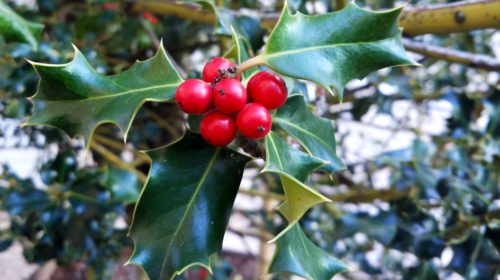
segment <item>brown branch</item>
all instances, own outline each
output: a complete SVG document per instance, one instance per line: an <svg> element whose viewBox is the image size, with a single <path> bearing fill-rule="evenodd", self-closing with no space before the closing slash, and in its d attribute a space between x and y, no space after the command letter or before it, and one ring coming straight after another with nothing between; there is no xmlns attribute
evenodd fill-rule
<svg viewBox="0 0 500 280"><path fill-rule="evenodd" d="M414 41L407 39L403 39L404 47L409 51L421 54L425 56L457 63L461 63L467 65L471 67L479 68L487 70L496 71L500 71L500 60L493 57L482 55L469 53L465 52L442 47L437 46L427 45L423 43Z"/></svg>
<svg viewBox="0 0 500 280"><path fill-rule="evenodd" d="M410 9L404 12L400 19L400 25L404 30L405 36L415 36L425 34L446 34L458 32L466 32L477 29L496 28L500 27L500 0L475 0L473 1L464 1L447 4L432 5Z"/></svg>
<svg viewBox="0 0 500 280"><path fill-rule="evenodd" d="M147 181L147 176L138 170L133 166L128 164L125 162L119 157L108 150L103 146L94 141L90 141L90 148L94 151L101 155L104 159L112 165L116 166L117 167L131 172L135 174L136 174L143 184Z"/></svg>
<svg viewBox="0 0 500 280"><path fill-rule="evenodd" d="M466 32L477 29L496 28L500 28L500 0L476 0L474 1L465 1L448 4L436 5L414 8L407 8L402 14L400 21L400 26L404 28L404 34L407 36L415 36L425 34L446 34L458 32ZM149 11L159 14L175 16L185 19L207 24L215 24L215 16L210 11L204 10L198 5L187 3L181 3L171 0L138 0L132 2L132 10L136 12ZM266 28L272 29L280 16L276 13L261 15L261 25Z"/></svg>

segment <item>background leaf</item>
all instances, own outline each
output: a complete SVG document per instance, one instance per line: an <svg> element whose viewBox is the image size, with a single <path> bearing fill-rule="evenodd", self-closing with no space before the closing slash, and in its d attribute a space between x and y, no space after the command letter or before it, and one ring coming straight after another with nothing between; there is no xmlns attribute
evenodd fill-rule
<svg viewBox="0 0 500 280"><path fill-rule="evenodd" d="M149 178L136 207L130 233L135 243L135 250L129 262L143 266L151 279L171 279L192 265L201 265L210 270L212 256L221 254L223 237L242 176L244 167L249 158L226 148L215 148L207 144L199 135L188 133L182 139L168 146L148 152L152 160Z"/></svg>
<svg viewBox="0 0 500 280"><path fill-rule="evenodd" d="M24 42L30 44L32 48L36 48L39 39L44 26L41 24L28 21L21 17L6 4L2 1L0 1L0 34L4 37L6 41L15 41Z"/></svg>
<svg viewBox="0 0 500 280"><path fill-rule="evenodd" d="M313 81L321 85L331 92L332 87L342 101L344 85L352 79L361 78L373 71L391 66L414 64L413 60L408 56L401 42L401 31L397 24L402 7L385 12L372 12L359 8L353 2L338 12L310 16L299 13L292 14L286 5L278 22L271 34L263 55L264 63L274 70L289 76Z"/></svg>

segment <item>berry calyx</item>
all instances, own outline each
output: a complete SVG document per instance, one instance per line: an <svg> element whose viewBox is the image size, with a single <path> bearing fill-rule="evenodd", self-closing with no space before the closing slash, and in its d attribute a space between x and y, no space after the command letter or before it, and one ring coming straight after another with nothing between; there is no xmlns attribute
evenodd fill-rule
<svg viewBox="0 0 500 280"><path fill-rule="evenodd" d="M215 83L225 78L229 77L236 72L235 64L231 61L225 58L221 57L216 57L211 60L204 66L202 74L203 80L209 83Z"/></svg>
<svg viewBox="0 0 500 280"><path fill-rule="evenodd" d="M218 111L212 111L202 118L200 125L200 130L201 134L205 141L214 146L224 146L230 143L234 139L236 132L236 124L234 119L232 116L224 114Z"/></svg>
<svg viewBox="0 0 500 280"><path fill-rule="evenodd" d="M261 104L270 110L278 108L284 104L287 98L287 90L286 85L283 79L277 75L271 72L267 71L262 71L253 76L249 81L247 87L248 94L251 101Z"/></svg>
<svg viewBox="0 0 500 280"><path fill-rule="evenodd" d="M202 114L208 111L213 108L211 88L209 84L201 80L197 79L188 79L179 85L176 91L175 98L184 112L190 114Z"/></svg>
<svg viewBox="0 0 500 280"><path fill-rule="evenodd" d="M270 130L272 125L272 118L270 114L268 109L262 105L257 103L249 103L243 108L237 116L236 122L238 129L242 135L250 139L257 140L265 137Z"/></svg>
<svg viewBox="0 0 500 280"><path fill-rule="evenodd" d="M214 104L219 111L228 114L232 114L240 111L245 105L247 101L247 93L245 87L236 79L231 78L222 80L214 86L212 90L213 100Z"/></svg>

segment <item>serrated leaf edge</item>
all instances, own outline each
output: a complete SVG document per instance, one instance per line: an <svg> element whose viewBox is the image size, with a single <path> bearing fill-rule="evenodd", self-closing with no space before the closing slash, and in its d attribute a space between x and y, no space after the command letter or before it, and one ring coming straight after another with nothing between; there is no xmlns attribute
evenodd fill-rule
<svg viewBox="0 0 500 280"><path fill-rule="evenodd" d="M126 127L122 128L119 124L111 120L101 120L94 125L87 139L86 140L85 135L78 133L69 137L74 139L81 135L84 139L86 152L90 151L89 150L92 137L98 127L107 123L113 124L117 126L123 136L124 143L126 143L129 131L137 113L146 102L172 102L169 100L161 100L154 98L145 98L134 110L131 118ZM73 43L72 45L75 54L72 60L66 63L56 64L41 63L26 59L27 62L31 64L38 73L36 66L51 67L64 67L69 65L75 61L78 55L80 55L86 60L85 56L80 51ZM112 95L93 97L93 99L100 98L105 98L117 96L134 92L138 92L150 89L161 88L167 88L176 84L166 84L166 85L143 88L135 90L131 90ZM163 45L163 38L160 42L160 46L157 52L152 57L142 61L138 60L129 68L125 72L137 63L144 63L154 58L159 52L163 52L164 57L170 65L173 65L166 52ZM69 136L63 129L49 124L43 123L31 122L29 118L20 126L22 127L36 125L41 125L55 128L63 132ZM37 90L33 96L26 98L31 101L39 94L39 88L42 78L38 83ZM93 66L89 68L98 75L102 75L95 70ZM183 80L177 71L175 72L181 81Z"/></svg>

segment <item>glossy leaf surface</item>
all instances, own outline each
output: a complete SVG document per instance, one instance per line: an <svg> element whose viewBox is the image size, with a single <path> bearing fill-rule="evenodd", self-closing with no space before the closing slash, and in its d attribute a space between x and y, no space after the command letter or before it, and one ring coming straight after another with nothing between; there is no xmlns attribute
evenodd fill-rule
<svg viewBox="0 0 500 280"><path fill-rule="evenodd" d="M323 118L318 117L309 110L302 95L294 95L289 97L285 104L278 110L272 121L301 143L302 147L310 154L327 162L321 169L331 172L338 170L343 169L344 165L340 159L336 156L336 147L333 121Z"/></svg>
<svg viewBox="0 0 500 280"><path fill-rule="evenodd" d="M199 135L187 133L184 138L168 146L148 152L152 160L149 178L136 207L130 233L135 243L135 250L130 261L143 267L151 279L171 279L192 265L199 265L210 269L213 258L221 253L223 237L242 176L244 167L249 158L226 148L216 148L208 145Z"/></svg>
<svg viewBox="0 0 500 280"><path fill-rule="evenodd" d="M119 126L126 138L135 114L143 103L147 101L167 101L173 98L176 87L182 80L168 59L162 46L155 56L148 60L141 62L136 62L130 69L113 76L105 76L96 72L83 55L75 47L75 58L67 64L56 65L31 62L40 76L40 81L36 95L32 99L34 106L34 112L25 125L43 124L56 127L64 131L71 137L78 135L83 135L88 144L94 130L102 123L113 123Z"/></svg>
<svg viewBox="0 0 500 280"><path fill-rule="evenodd" d="M266 45L263 57L264 63L274 70L289 76L313 81L321 85L333 93L332 88L342 100L343 89L346 83L353 79L361 78L376 70L391 66L414 64L413 60L408 56L401 42L401 31L397 24L402 7L385 12L373 12L362 9L352 3L340 11L336 12L310 16L299 13L292 14L286 5Z"/></svg>
<svg viewBox="0 0 500 280"><path fill-rule="evenodd" d="M316 280L328 280L337 274L347 270L347 266L318 247L308 239L302 230L299 224L295 224L290 230L278 239L275 254L269 270L272 273L283 272L292 273L307 279Z"/></svg>

